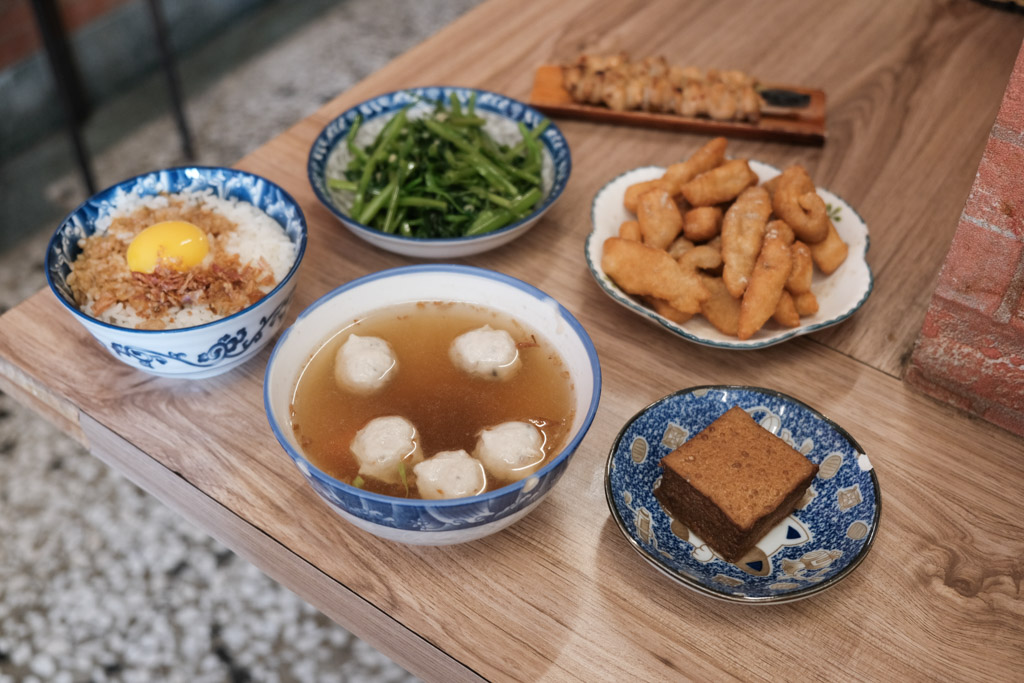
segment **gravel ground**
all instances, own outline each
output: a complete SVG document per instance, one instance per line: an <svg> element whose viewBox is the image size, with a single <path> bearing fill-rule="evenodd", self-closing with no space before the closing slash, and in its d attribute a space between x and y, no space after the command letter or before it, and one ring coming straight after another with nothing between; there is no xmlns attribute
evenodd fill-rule
<svg viewBox="0 0 1024 683"><path fill-rule="evenodd" d="M404 681L416 679L118 475L29 410L0 393L0 682L207 681ZM201 164L227 165L475 5L477 0L350 0L331 7L312 22L189 99L187 107ZM149 169L182 163L172 120L166 115L135 130L94 159L100 186ZM0 312L46 286L41 263L51 227L47 226L14 249L0 255ZM77 176L67 175L48 186L48 195L68 211L81 200ZM181 72L201 67L185 59ZM194 59L214 59L209 52Z"/></svg>

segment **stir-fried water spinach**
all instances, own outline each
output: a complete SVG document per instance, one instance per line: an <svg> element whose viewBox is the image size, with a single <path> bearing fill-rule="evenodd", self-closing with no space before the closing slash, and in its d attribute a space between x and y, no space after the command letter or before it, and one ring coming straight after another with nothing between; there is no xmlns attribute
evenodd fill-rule
<svg viewBox="0 0 1024 683"><path fill-rule="evenodd" d="M490 233L529 215L542 198L541 179L542 152L539 138L549 123L546 119L531 131L519 122L521 140L513 146L498 144L484 129L486 120L476 114L474 95L463 105L453 96L448 107L439 101L428 115L418 118L408 118L409 106L402 110L389 121L370 145L360 148L354 141L363 120L357 117L344 141L352 157L342 178L328 178L330 189L354 192L350 215L356 220L386 233L423 238L449 238Z"/></svg>

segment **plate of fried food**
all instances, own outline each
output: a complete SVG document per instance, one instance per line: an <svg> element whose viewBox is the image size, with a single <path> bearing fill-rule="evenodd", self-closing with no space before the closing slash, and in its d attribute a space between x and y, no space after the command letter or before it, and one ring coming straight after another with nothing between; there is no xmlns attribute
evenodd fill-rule
<svg viewBox="0 0 1024 683"><path fill-rule="evenodd" d="M589 269L599 285L613 300L690 341L713 347L733 349L762 348L843 322L861 307L873 289L873 276L865 258L870 243L866 223L848 203L829 191L816 187L804 168L796 165L782 170L754 160L726 158L726 139L714 138L686 160L666 167L646 166L619 175L597 193L592 204L592 228L585 249Z"/></svg>

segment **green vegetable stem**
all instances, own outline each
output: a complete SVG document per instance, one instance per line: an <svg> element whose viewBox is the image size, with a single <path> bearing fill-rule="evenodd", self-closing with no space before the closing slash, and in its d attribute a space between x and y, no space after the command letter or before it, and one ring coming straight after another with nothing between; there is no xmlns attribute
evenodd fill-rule
<svg viewBox="0 0 1024 683"><path fill-rule="evenodd" d="M447 238L487 234L526 217L543 198L541 186L542 146L538 139L549 124L546 119L532 130L519 123L520 140L511 146L498 143L486 130L486 119L478 112L474 93L464 104L453 95L448 105L438 101L426 116L409 118L410 105L401 110L381 130L370 144L360 147L354 140L364 121L357 116L344 140L351 157L343 177L327 179L329 190L353 193L350 215L358 221L383 232L418 238Z"/></svg>

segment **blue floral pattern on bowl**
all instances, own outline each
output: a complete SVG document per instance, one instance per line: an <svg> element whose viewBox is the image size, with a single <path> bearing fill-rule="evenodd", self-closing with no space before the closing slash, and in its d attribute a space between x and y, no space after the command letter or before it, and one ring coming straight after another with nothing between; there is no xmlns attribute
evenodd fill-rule
<svg viewBox="0 0 1024 683"><path fill-rule="evenodd" d="M635 550L649 563L684 586L711 597L753 604L794 601L823 591L849 574L865 557L874 540L882 504L877 478L866 454L847 432L812 408L789 396L767 389L737 386L706 386L687 389L661 399L634 416L618 434L606 466L606 496L612 516ZM761 425L820 466L819 472L795 512L770 531L750 553L733 565L727 562L663 509L653 494L661 479L660 460L732 407L739 405Z"/></svg>
<svg viewBox="0 0 1024 683"><path fill-rule="evenodd" d="M327 187L328 170L344 163L334 157L347 155L343 143L357 116L363 119L355 142L361 145L372 141L374 133L400 110L411 104L410 117L429 111L435 102L450 102L453 97L464 105L475 95L476 113L488 119L487 129L493 136L514 135L510 140L519 140L518 122L532 130L546 118L543 114L524 103L497 93L473 88L429 86L386 93L355 106L331 121L321 132L311 147L307 168L309 180L318 198L355 235L381 248L409 256L425 258L450 258L470 255L498 247L525 233L557 200L567 184L571 171L571 154L565 137L554 123L550 123L540 136L544 157L542 188L543 200L528 217L493 232L478 236L443 239L416 238L383 233L349 217L344 193L337 193Z"/></svg>
<svg viewBox="0 0 1024 683"><path fill-rule="evenodd" d="M57 298L111 354L127 364L152 374L185 378L209 377L227 371L254 356L278 330L288 308L295 285L294 277L304 254L307 230L303 213L292 197L277 185L257 175L229 168L190 166L155 171L126 180L98 193L83 203L66 218L48 243L45 266L47 281ZM84 314L77 306L67 281L70 265L81 253L78 241L95 233L97 221L111 213L129 197L208 190L218 197L250 203L279 223L296 246L296 258L287 275L263 299L241 311L216 321L188 328L165 330L136 330L106 323Z"/></svg>
<svg viewBox="0 0 1024 683"><path fill-rule="evenodd" d="M386 499L382 497L367 497L324 477L320 471L311 471L306 461L292 455L292 459L307 478L314 490L337 511L343 512L376 525L407 532L452 532L486 527L529 510L544 497L561 477L568 464L568 459L561 459L540 475L527 479L523 486L506 487L493 493L459 501L459 505L430 503L419 501L411 505L404 499Z"/></svg>

